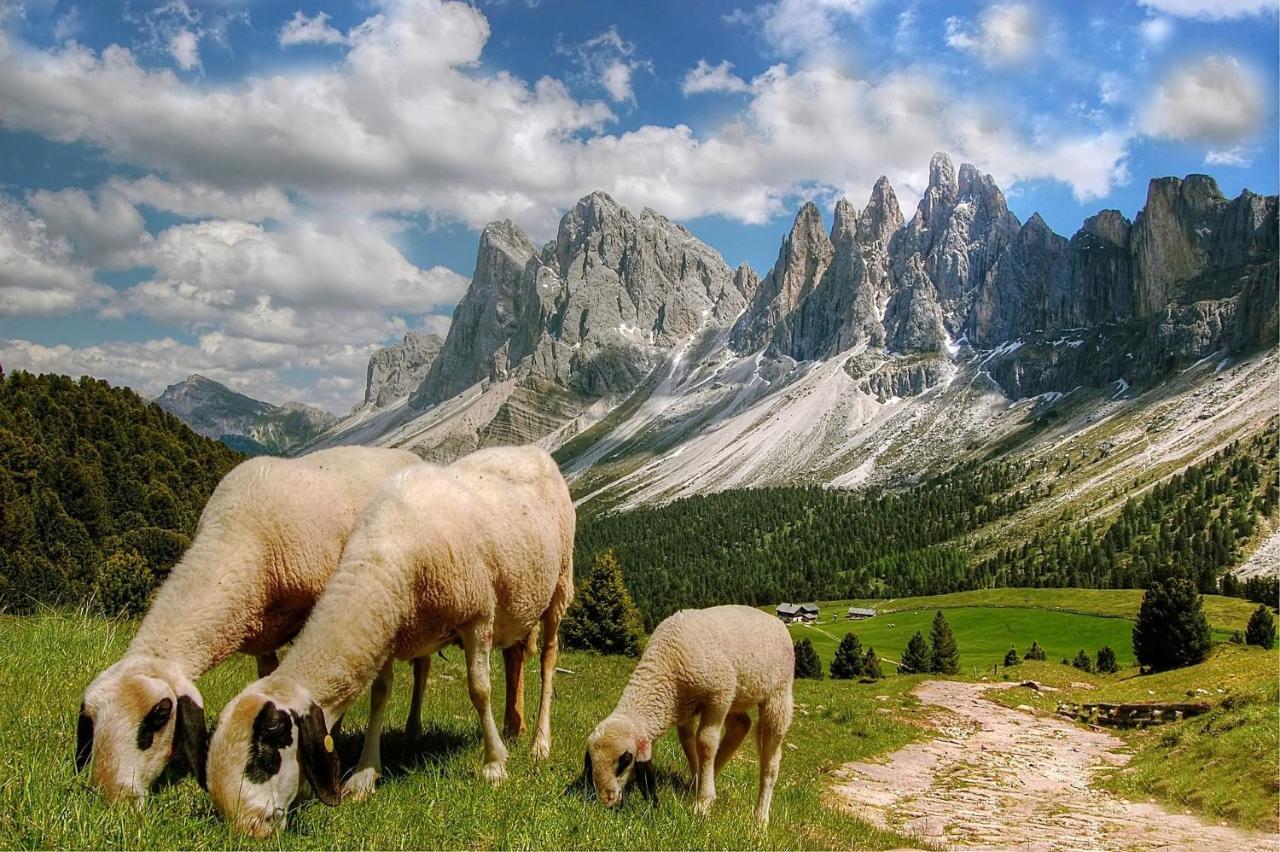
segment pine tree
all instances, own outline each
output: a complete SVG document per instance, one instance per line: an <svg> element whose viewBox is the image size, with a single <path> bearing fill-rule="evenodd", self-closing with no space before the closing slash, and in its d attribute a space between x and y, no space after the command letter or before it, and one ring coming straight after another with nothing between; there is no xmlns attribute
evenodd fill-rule
<svg viewBox="0 0 1280 852"><path fill-rule="evenodd" d="M1269 650L1275 645L1277 632L1275 619L1267 606L1261 605L1251 616L1248 622L1245 633L1245 644L1259 646Z"/></svg>
<svg viewBox="0 0 1280 852"><path fill-rule="evenodd" d="M900 659L899 671L909 674L929 672L931 655L929 647L921 632L917 631L910 640Z"/></svg>
<svg viewBox="0 0 1280 852"><path fill-rule="evenodd" d="M644 639L642 618L624 582L621 569L612 550L606 550L597 556L588 575L578 590L561 625L561 635L567 647L635 657L640 654Z"/></svg>
<svg viewBox="0 0 1280 852"><path fill-rule="evenodd" d="M861 676L863 672L863 651L860 641L851 633L846 633L837 648L830 666L830 676L835 679L855 679Z"/></svg>
<svg viewBox="0 0 1280 852"><path fill-rule="evenodd" d="M1176 578L1165 582L1156 582L1144 594L1133 636L1134 651L1140 665L1152 671L1161 671L1196 664L1205 660L1210 649L1210 629L1203 608L1202 598L1190 580Z"/></svg>
<svg viewBox="0 0 1280 852"><path fill-rule="evenodd" d="M869 647L863 660L863 665L862 674L864 680L872 681L876 681L883 678L883 674L879 658L877 657L873 647Z"/></svg>
<svg viewBox="0 0 1280 852"><path fill-rule="evenodd" d="M1083 648L1077 654L1075 658L1071 661L1071 665L1076 668L1088 672L1093 672L1093 664L1091 659Z"/></svg>
<svg viewBox="0 0 1280 852"><path fill-rule="evenodd" d="M940 609L936 614L931 628L929 668L930 672L945 674L956 674L959 670L959 659L958 650L955 638Z"/></svg>
<svg viewBox="0 0 1280 852"><path fill-rule="evenodd" d="M798 679L823 679L823 669L821 661L810 639L805 638L794 644L794 651L795 667L794 676Z"/></svg>
<svg viewBox="0 0 1280 852"><path fill-rule="evenodd" d="M1024 659L1030 661L1044 661L1046 658L1046 654L1043 648L1039 644L1034 639L1024 657Z"/></svg>
<svg viewBox="0 0 1280 852"><path fill-rule="evenodd" d="M1103 674L1111 674L1119 671L1119 666L1114 651L1108 646L1104 646L1097 652L1096 665L1096 672Z"/></svg>
<svg viewBox="0 0 1280 852"><path fill-rule="evenodd" d="M1005 667L1009 667L1017 665L1021 663L1021 661L1015 647L1011 646L1008 652L1006 653L1003 664Z"/></svg>

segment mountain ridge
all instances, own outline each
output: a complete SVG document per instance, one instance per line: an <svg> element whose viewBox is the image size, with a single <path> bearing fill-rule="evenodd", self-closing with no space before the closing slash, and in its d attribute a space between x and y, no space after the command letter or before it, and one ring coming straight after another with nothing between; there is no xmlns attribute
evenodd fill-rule
<svg viewBox="0 0 1280 852"><path fill-rule="evenodd" d="M288 402L278 405L257 400L237 392L210 378L194 372L182 381L168 386L154 401L202 436L219 440L237 450L250 454L283 454L302 446L340 421L336 415L302 403Z"/></svg>

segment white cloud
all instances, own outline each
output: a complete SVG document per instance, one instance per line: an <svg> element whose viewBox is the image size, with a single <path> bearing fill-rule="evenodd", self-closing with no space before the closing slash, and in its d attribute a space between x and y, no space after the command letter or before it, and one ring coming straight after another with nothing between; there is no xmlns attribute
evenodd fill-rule
<svg viewBox="0 0 1280 852"><path fill-rule="evenodd" d="M1256 152L1243 146L1236 146L1221 150L1211 150L1206 154L1204 161L1206 165L1237 167L1245 168L1251 166Z"/></svg>
<svg viewBox="0 0 1280 852"><path fill-rule="evenodd" d="M50 315L93 306L101 301L110 291L94 281L92 269L74 258L72 245L66 238L50 234L44 221L34 216L24 206L0 194L0 316Z"/></svg>
<svg viewBox="0 0 1280 852"><path fill-rule="evenodd" d="M84 22L78 6L72 4L56 21L54 27L54 37L58 42L77 37L82 31Z"/></svg>
<svg viewBox="0 0 1280 852"><path fill-rule="evenodd" d="M1150 98L1143 120L1144 131L1152 135L1222 144L1239 142L1254 133L1262 123L1268 107L1265 87L1255 73L1230 56L1208 56L1189 65L1174 69L1157 86Z"/></svg>
<svg viewBox="0 0 1280 852"><path fill-rule="evenodd" d="M874 0L776 0L748 12L738 8L725 17L726 22L750 25L757 28L766 50L781 57L820 58L833 51L841 43L840 26L848 22L862 17Z"/></svg>
<svg viewBox="0 0 1280 852"><path fill-rule="evenodd" d="M280 46L287 46L312 43L334 45L347 43L346 37L329 23L329 14L320 11L314 16L309 18L299 9L281 28L278 38Z"/></svg>
<svg viewBox="0 0 1280 852"><path fill-rule="evenodd" d="M195 69L200 66L199 48L199 37L189 29L182 29L172 35L169 42L169 51L174 60L181 69L189 71Z"/></svg>
<svg viewBox="0 0 1280 852"><path fill-rule="evenodd" d="M1141 37L1146 43L1153 47L1161 47L1170 39L1174 31L1174 24L1168 17L1156 16L1147 18L1138 25L1138 30Z"/></svg>
<svg viewBox="0 0 1280 852"><path fill-rule="evenodd" d="M1153 10L1178 17L1209 20L1222 20L1274 13L1276 9L1275 0L1137 0L1140 4Z"/></svg>
<svg viewBox="0 0 1280 852"><path fill-rule="evenodd" d="M112 188L104 187L97 194L96 202L83 190L70 188L54 192L39 189L28 196L28 204L44 221L50 233L70 240L77 258L91 264L110 266L129 265L127 255L139 246L147 235L143 218L127 197Z"/></svg>
<svg viewBox="0 0 1280 852"><path fill-rule="evenodd" d="M603 72L601 82L611 99L616 102L635 102L634 93L631 82L632 70L630 65L621 61L614 61Z"/></svg>
<svg viewBox="0 0 1280 852"><path fill-rule="evenodd" d="M624 39L616 28L612 26L584 42L572 46L558 43L556 48L557 52L569 58L575 68L572 79L584 85L601 87L615 103L636 103L632 79L635 71L652 71L651 61L635 57L635 45Z"/></svg>
<svg viewBox="0 0 1280 852"><path fill-rule="evenodd" d="M714 66L710 65L705 59L699 59L697 65L685 74L682 84L682 91L685 96L702 93L720 92L729 93L744 93L751 90L751 86L744 80L733 73L733 63L726 60Z"/></svg>
<svg viewBox="0 0 1280 852"><path fill-rule="evenodd" d="M188 218L210 217L258 222L268 218L283 219L291 215L292 207L286 195L276 187L267 186L231 191L202 182L171 182L153 175L133 180L114 178L108 181L107 186L136 205L143 205Z"/></svg>
<svg viewBox="0 0 1280 852"><path fill-rule="evenodd" d="M1029 59L1040 41L1042 28L1038 13L1031 6L1024 4L994 4L983 9L975 29L959 17L949 17L946 21L946 42L951 48L975 55L988 64L995 65L1015 64Z"/></svg>

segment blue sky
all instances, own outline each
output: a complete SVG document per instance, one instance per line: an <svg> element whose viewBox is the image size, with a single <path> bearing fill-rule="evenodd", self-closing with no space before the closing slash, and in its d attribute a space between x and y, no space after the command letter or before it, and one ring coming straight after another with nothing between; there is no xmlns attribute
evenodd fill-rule
<svg viewBox="0 0 1280 852"><path fill-rule="evenodd" d="M601 187L635 210L647 205L685 224L735 265L744 260L766 273L798 204L813 198L827 213L842 194L861 206L878 175L888 175L910 216L938 149L995 175L1021 220L1037 212L1065 236L1105 206L1136 214L1151 176L1210 172L1226 192L1277 192L1277 15L1274 0L945 3L842 0L615 3L506 0L475 5L437 0L334 2L0 0L0 364L99 376L152 393L196 370L271 402L298 399L343 412L360 400L367 355L411 329L443 330L471 272L478 230L487 220L510 218L541 242L575 198Z"/></svg>

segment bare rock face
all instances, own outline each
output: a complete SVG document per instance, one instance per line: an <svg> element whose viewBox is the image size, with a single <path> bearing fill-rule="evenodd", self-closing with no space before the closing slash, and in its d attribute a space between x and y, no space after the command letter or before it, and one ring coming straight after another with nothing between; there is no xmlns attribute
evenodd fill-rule
<svg viewBox="0 0 1280 852"><path fill-rule="evenodd" d="M972 344L979 347L997 346L1024 333L1051 328L1073 327L1076 317L1068 241L1054 233L1039 215L1035 213L1012 239L980 288L967 323L966 334Z"/></svg>
<svg viewBox="0 0 1280 852"><path fill-rule="evenodd" d="M409 394L423 382L444 341L438 334L425 334L411 331L406 333L401 343L377 351L370 358L368 366L364 404L381 407Z"/></svg>

